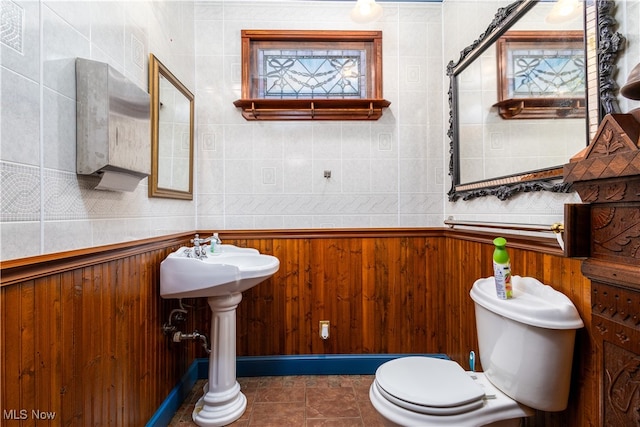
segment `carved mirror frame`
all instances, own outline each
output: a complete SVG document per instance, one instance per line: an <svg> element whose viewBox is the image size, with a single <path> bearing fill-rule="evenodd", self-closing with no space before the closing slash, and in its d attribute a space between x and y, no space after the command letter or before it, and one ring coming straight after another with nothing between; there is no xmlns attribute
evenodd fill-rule
<svg viewBox="0 0 640 427"><path fill-rule="evenodd" d="M149 178L149 197L156 197L193 200L194 126L194 96L171 72L155 55L149 53L149 91L151 99L151 143L152 151L151 174ZM165 79L175 89L177 93L183 95L189 106L188 129L186 144L188 148L188 188L163 187L159 178L161 165L160 128L160 111L163 106L161 99L161 78ZM174 105L167 105L166 108L172 108ZM171 154L176 152L172 147Z"/></svg>
<svg viewBox="0 0 640 427"><path fill-rule="evenodd" d="M450 151L449 174L452 179L452 186L448 193L449 201L466 200L492 195L505 200L520 192L540 191L565 192L571 191L571 185L562 181L563 170L562 166L521 173L498 178L460 185L459 137L457 103L458 99L458 83L456 77L496 41L506 31L536 4L540 0L518 0L503 8L500 8L487 28L473 43L461 51L458 61L449 61L446 72L450 79L449 93L449 104L450 108L448 136L450 140ZM624 38L615 31L616 22L613 13L615 5L613 0L584 0L585 18L585 38L587 58L587 110L588 140L594 133L600 120L608 113L619 112L616 94L617 88L614 78L617 53L621 48ZM589 62L589 52L595 53L594 58ZM588 20L590 14L595 15L594 19ZM596 72L592 72L590 68L596 68Z"/></svg>

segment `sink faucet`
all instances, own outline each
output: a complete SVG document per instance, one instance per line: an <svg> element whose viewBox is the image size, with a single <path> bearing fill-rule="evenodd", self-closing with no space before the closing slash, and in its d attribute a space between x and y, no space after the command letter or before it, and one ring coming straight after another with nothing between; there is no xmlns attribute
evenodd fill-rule
<svg viewBox="0 0 640 427"><path fill-rule="evenodd" d="M207 238L200 238L199 234L195 234L195 236L191 241L194 245L194 253L195 257L199 259L203 259L207 257L205 248L200 245L212 242L217 245L221 244L221 240L218 236L218 233L214 233L213 235Z"/></svg>
<svg viewBox="0 0 640 427"><path fill-rule="evenodd" d="M191 241L194 245L194 254L196 258L201 259L206 258L206 251L201 245L207 243L211 241L211 237L207 238L201 238L200 239L199 234L195 234L195 236Z"/></svg>

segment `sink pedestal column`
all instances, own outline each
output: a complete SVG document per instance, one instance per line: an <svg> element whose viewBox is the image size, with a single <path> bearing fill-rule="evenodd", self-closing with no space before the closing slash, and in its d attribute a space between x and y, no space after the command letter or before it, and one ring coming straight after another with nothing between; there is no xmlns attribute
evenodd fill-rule
<svg viewBox="0 0 640 427"><path fill-rule="evenodd" d="M228 295L207 298L212 311L211 326L211 351L209 359L208 384L204 388L205 394L196 404L192 415L195 423L203 427L215 427L227 425L241 417L246 408L247 401L236 379L236 309L242 298L241 292Z"/></svg>

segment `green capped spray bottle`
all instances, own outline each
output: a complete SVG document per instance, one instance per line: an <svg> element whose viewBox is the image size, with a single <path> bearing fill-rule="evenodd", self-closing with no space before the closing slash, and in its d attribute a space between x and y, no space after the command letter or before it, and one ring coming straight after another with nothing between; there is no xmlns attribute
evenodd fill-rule
<svg viewBox="0 0 640 427"><path fill-rule="evenodd" d="M497 295L499 299L509 299L513 297L511 278L511 273L510 258L506 248L506 239L502 237L498 237L493 240L495 247L493 255L493 263L495 283Z"/></svg>

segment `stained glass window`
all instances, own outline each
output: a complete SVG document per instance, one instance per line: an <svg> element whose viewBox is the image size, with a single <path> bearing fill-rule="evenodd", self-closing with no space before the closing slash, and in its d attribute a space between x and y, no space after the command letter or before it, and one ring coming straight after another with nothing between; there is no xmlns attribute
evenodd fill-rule
<svg viewBox="0 0 640 427"><path fill-rule="evenodd" d="M295 50L261 49L258 52L258 97L268 99L309 98L366 98L366 50Z"/></svg>
<svg viewBox="0 0 640 427"><path fill-rule="evenodd" d="M508 98L550 97L584 97L586 85L585 77L584 48L550 49L531 48L529 49L515 49L507 51Z"/></svg>

